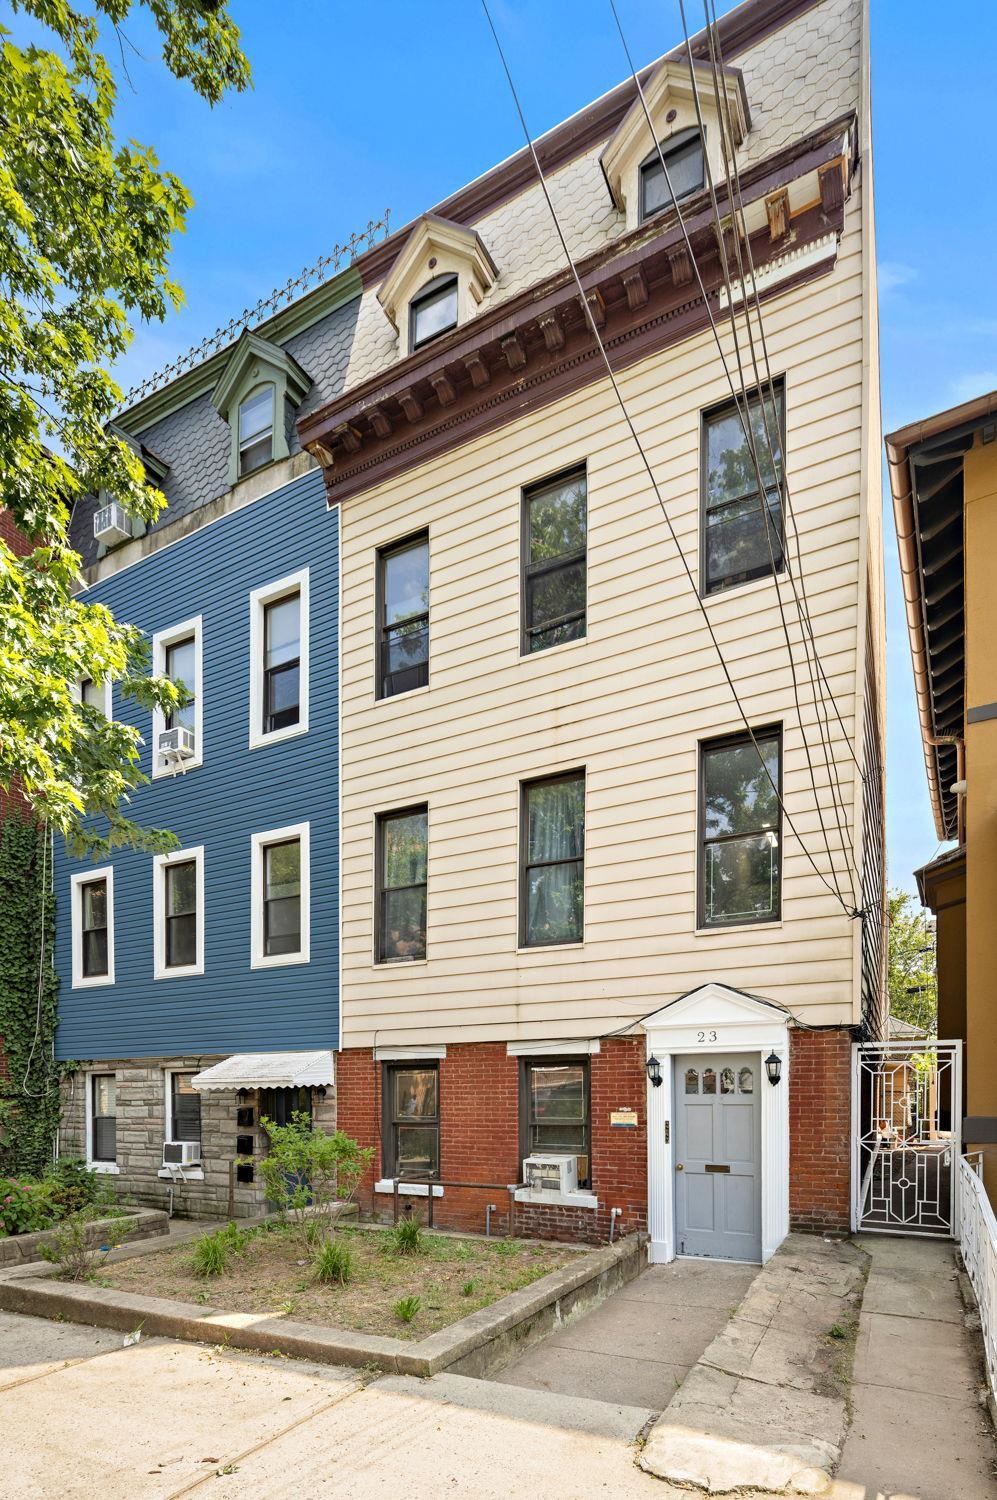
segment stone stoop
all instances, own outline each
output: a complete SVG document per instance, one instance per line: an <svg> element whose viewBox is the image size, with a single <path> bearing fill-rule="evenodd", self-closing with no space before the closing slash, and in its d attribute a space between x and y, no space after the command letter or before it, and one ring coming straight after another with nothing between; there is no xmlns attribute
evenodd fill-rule
<svg viewBox="0 0 997 1500"><path fill-rule="evenodd" d="M858 1316L870 1259L865 1251L850 1243L792 1233L755 1279L742 1303L690 1372L648 1435L639 1460L643 1469L669 1482L715 1494L744 1491L760 1494L819 1496L832 1494L832 1476L839 1461L849 1421L847 1401Z"/></svg>

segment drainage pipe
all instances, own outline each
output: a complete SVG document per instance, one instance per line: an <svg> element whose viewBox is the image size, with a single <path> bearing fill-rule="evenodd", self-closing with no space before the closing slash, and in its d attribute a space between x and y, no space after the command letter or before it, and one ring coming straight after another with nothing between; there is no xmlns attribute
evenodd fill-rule
<svg viewBox="0 0 997 1500"><path fill-rule="evenodd" d="M622 1211L618 1206L610 1209L609 1243L612 1244L614 1240L615 1225L617 1218L622 1215Z"/></svg>
<svg viewBox="0 0 997 1500"><path fill-rule="evenodd" d="M485 1233L486 1237L491 1237L491 1217L492 1213L497 1212L497 1205L490 1203L485 1208L486 1218Z"/></svg>

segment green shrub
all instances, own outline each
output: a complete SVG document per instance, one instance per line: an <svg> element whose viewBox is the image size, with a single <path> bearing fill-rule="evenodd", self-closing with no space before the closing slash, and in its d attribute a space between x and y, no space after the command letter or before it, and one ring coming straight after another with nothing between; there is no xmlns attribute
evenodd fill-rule
<svg viewBox="0 0 997 1500"><path fill-rule="evenodd" d="M33 1232L48 1228L62 1216L62 1211L53 1196L52 1186L48 1183L25 1179L0 1179L0 1234L13 1235Z"/></svg>
<svg viewBox="0 0 997 1500"><path fill-rule="evenodd" d="M316 1277L321 1281L327 1283L337 1282L344 1285L351 1280L354 1268L354 1260L353 1253L345 1243L337 1240L329 1240L317 1250L314 1263Z"/></svg>
<svg viewBox="0 0 997 1500"><path fill-rule="evenodd" d="M416 1218L403 1218L395 1227L393 1234L393 1247L399 1255L412 1255L421 1251L423 1247L422 1227Z"/></svg>
<svg viewBox="0 0 997 1500"><path fill-rule="evenodd" d="M64 1158L57 1161L46 1174L44 1181L50 1188L53 1200L64 1213L71 1213L95 1204L110 1205L114 1200L114 1191L107 1179L88 1167L82 1160L74 1158Z"/></svg>
<svg viewBox="0 0 997 1500"><path fill-rule="evenodd" d="M289 1124L282 1126L262 1116L260 1122L268 1136L268 1153L259 1165L268 1198L283 1216L290 1216L307 1244L309 1222L329 1212L335 1201L347 1201L352 1198L373 1155L373 1148L362 1148L343 1131L328 1132L312 1127L310 1119L304 1112L295 1111Z"/></svg>
<svg viewBox="0 0 997 1500"><path fill-rule="evenodd" d="M405 1324L411 1324L420 1309L422 1304L420 1296L408 1295L398 1300L394 1305L393 1311L398 1319Z"/></svg>
<svg viewBox="0 0 997 1500"><path fill-rule="evenodd" d="M113 1249L120 1245L130 1224L128 1218L123 1218L113 1225L109 1225L97 1237L91 1228L104 1214L99 1206L91 1205L67 1216L52 1232L52 1241L41 1248L41 1258L59 1265L63 1277L76 1281L92 1276L97 1267Z"/></svg>

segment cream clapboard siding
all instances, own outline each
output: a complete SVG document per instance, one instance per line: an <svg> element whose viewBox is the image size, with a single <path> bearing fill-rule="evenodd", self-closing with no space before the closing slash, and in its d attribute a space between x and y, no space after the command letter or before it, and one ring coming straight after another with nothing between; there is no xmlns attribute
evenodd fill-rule
<svg viewBox="0 0 997 1500"><path fill-rule="evenodd" d="M765 928L696 934L697 741L742 726L647 478L607 384L602 381L345 503L342 518L342 806L343 1045L590 1037L625 1025L703 981L718 979L784 1003L813 1025L857 1020L857 926L826 891L788 828L784 828L783 921ZM862 672L859 599L866 586L860 539L863 392L860 197L855 190L834 272L766 304L765 325L773 371L786 377L788 470L811 611L823 661L849 736L856 737L856 688ZM520 487L583 459L589 468L588 637L526 660L519 655ZM585 941L579 947L517 951L519 787L524 778L581 766L586 770ZM628 369L621 382L686 555L698 569L700 411L730 394L709 332ZM771 580L761 580L709 601L708 607L752 724L783 722L786 807L822 872L829 868L793 703L791 678ZM428 525L431 556L430 686L382 703L373 698L375 549ZM373 964L375 814L421 800L429 804L428 959L402 966ZM807 674L799 653L800 690L827 827L843 870ZM859 840L854 767L835 725L838 773L846 801L846 840ZM786 581L780 585L794 641L800 634Z"/></svg>

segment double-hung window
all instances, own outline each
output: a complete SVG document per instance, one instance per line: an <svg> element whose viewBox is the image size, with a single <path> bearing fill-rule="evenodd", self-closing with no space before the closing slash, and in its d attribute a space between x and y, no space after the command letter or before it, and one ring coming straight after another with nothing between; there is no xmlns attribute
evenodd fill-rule
<svg viewBox="0 0 997 1500"><path fill-rule="evenodd" d="M253 591L250 596L250 748L274 743L307 731L309 688L309 571L305 569Z"/></svg>
<svg viewBox="0 0 997 1500"><path fill-rule="evenodd" d="M152 665L154 675L167 677L186 688L188 702L164 715L159 709L154 709L152 716L153 737L152 756L153 776L157 777L200 766L203 760L202 624L201 616L197 616L169 629L156 632L152 639ZM190 730L193 736L193 745L185 744L182 755L177 746L170 749L161 748L161 737L164 732L180 728Z"/></svg>
<svg viewBox="0 0 997 1500"><path fill-rule="evenodd" d="M310 942L310 826L307 822L254 835L252 839L251 924L253 968L308 962Z"/></svg>
<svg viewBox="0 0 997 1500"><path fill-rule="evenodd" d="M438 276L424 286L417 296L412 299L410 305L410 349L414 350L456 327L458 320L458 277L452 274Z"/></svg>
<svg viewBox="0 0 997 1500"><path fill-rule="evenodd" d="M578 1188L590 1186L590 1101L589 1064L587 1059L564 1059L559 1058L524 1058L522 1064L521 1087L521 1153L523 1157L541 1154L563 1154L576 1156Z"/></svg>
<svg viewBox="0 0 997 1500"><path fill-rule="evenodd" d="M383 1166L387 1176L440 1176L440 1119L438 1066L434 1063L420 1063L416 1065L385 1065L383 1077Z"/></svg>
<svg viewBox="0 0 997 1500"><path fill-rule="evenodd" d="M182 977L204 973L204 852L201 846L155 857L153 864L154 885L154 974L157 979Z"/></svg>
<svg viewBox="0 0 997 1500"><path fill-rule="evenodd" d="M422 806L380 815L377 825L377 914L376 953L379 962L401 962L426 958L427 949L427 900L428 808Z"/></svg>
<svg viewBox="0 0 997 1500"><path fill-rule="evenodd" d="M585 774L579 770L522 785L520 913L520 940L523 947L582 942L584 933L584 872Z"/></svg>
<svg viewBox="0 0 997 1500"><path fill-rule="evenodd" d="M379 632L378 637L377 696L385 698L427 685L429 675L429 535L425 532L378 552Z"/></svg>
<svg viewBox="0 0 997 1500"><path fill-rule="evenodd" d="M750 446L745 435L744 407L731 403L704 414L702 446L703 458L702 486L703 498L701 590L706 596L784 568L784 529L780 489L783 469L784 389L776 382L774 406L769 392L748 398L747 425L753 439Z"/></svg>
<svg viewBox="0 0 997 1500"><path fill-rule="evenodd" d="M700 875L699 926L706 927L742 925L779 919L781 899L781 824L780 809L782 762L781 730L777 727L754 730L754 743L746 733L700 744Z"/></svg>
<svg viewBox="0 0 997 1500"><path fill-rule="evenodd" d="M531 654L586 635L587 480L584 467L523 491L523 654Z"/></svg>
<svg viewBox="0 0 997 1500"><path fill-rule="evenodd" d="M168 1076L168 1104L169 1112L167 1138L171 1141L201 1142L201 1096L192 1086L193 1073L171 1072Z"/></svg>
<svg viewBox="0 0 997 1500"><path fill-rule="evenodd" d="M238 470L240 478L271 462L273 455L275 387L267 383L242 401L238 410Z"/></svg>
<svg viewBox="0 0 997 1500"><path fill-rule="evenodd" d="M107 1165L116 1163L116 1076L112 1073L96 1074L90 1074L89 1153L89 1162L99 1165Z"/></svg>
<svg viewBox="0 0 997 1500"><path fill-rule="evenodd" d="M71 878L72 983L74 988L114 983L114 971L113 867L108 866L75 874Z"/></svg>
<svg viewBox="0 0 997 1500"><path fill-rule="evenodd" d="M678 133L664 142L646 157L640 168L640 218L642 222L670 208L676 203L704 186L704 157L702 137L696 128Z"/></svg>

